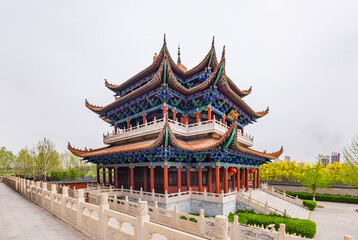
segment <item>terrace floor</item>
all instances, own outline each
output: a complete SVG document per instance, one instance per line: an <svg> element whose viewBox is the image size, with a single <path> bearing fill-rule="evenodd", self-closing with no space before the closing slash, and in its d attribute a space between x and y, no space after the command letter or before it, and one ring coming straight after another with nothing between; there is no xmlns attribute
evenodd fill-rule
<svg viewBox="0 0 358 240"><path fill-rule="evenodd" d="M311 214L310 220L316 222L317 226L317 231L315 239L320 240L343 240L345 235L352 236L354 240L358 240L358 213L354 210L358 209L358 205L356 204L335 203L329 202L321 202L317 201L317 205L323 206L325 208L316 208Z"/></svg>
<svg viewBox="0 0 358 240"><path fill-rule="evenodd" d="M0 240L11 240L19 239L30 240L41 240L45 239L58 240L68 240L87 239L77 231L68 226L40 207L25 198L2 183L0 183Z"/></svg>

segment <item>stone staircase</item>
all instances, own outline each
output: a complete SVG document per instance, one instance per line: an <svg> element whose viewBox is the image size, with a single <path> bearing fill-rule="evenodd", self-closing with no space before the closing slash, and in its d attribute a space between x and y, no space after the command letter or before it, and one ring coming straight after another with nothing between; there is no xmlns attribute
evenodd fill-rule
<svg viewBox="0 0 358 240"><path fill-rule="evenodd" d="M310 211L303 207L290 201L284 199L273 195L267 192L258 189L254 190L252 190L245 192L241 192L239 193L249 198L251 197L252 201L261 203L268 206L270 208L277 210L278 213L281 212L285 213L287 216L295 218L304 219L309 219L309 213Z"/></svg>

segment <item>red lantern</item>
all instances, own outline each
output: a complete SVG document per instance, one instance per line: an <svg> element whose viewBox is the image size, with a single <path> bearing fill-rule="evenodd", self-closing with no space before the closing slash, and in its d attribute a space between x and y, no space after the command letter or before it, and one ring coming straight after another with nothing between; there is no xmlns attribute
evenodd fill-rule
<svg viewBox="0 0 358 240"><path fill-rule="evenodd" d="M249 173L255 173L257 171L253 169L251 169L250 168Z"/></svg>
<svg viewBox="0 0 358 240"><path fill-rule="evenodd" d="M229 168L228 171L231 175L231 176L237 172L237 169L233 168Z"/></svg>

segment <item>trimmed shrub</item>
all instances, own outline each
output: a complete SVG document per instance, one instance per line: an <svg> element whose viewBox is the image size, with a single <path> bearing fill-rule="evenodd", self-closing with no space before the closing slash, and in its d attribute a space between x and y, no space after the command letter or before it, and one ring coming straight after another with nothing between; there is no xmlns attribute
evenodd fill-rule
<svg viewBox="0 0 358 240"><path fill-rule="evenodd" d="M303 200L303 205L307 207L309 210L314 211L315 207L316 209L317 203L315 201L307 200Z"/></svg>
<svg viewBox="0 0 358 240"><path fill-rule="evenodd" d="M300 235L303 237L312 238L316 235L316 225L313 221L287 217L282 216L273 214L268 215L262 214L257 214L252 211L239 211L236 213L230 213L228 217L230 222L233 222L234 215L238 215L240 224L251 225L266 226L271 224L275 224L275 229L278 230L281 223L286 224L286 233Z"/></svg>
<svg viewBox="0 0 358 240"><path fill-rule="evenodd" d="M321 194L317 194L315 195L316 201L336 202L345 203L349 203L358 204L358 197L356 196L341 195ZM291 192L287 192L285 193L294 196L298 195L297 196L301 199L308 200L313 200L313 194L311 193L307 193Z"/></svg>

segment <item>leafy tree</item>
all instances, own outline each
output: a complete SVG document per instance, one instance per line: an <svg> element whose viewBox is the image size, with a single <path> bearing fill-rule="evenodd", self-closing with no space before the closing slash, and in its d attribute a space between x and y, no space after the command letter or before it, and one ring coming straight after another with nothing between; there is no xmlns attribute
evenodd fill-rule
<svg viewBox="0 0 358 240"><path fill-rule="evenodd" d="M62 153L60 157L64 170L69 171L70 171L73 169L76 171L77 175L78 178L79 176L82 180L86 174L91 170L91 166L83 161L82 160L71 153L67 151L63 153Z"/></svg>
<svg viewBox="0 0 358 240"><path fill-rule="evenodd" d="M33 147L32 154L34 159L35 175L39 178L43 178L46 182L46 175L60 166L59 155L55 148L55 146L53 142L52 142L48 139L44 138L43 140L38 142L39 143Z"/></svg>
<svg viewBox="0 0 358 240"><path fill-rule="evenodd" d="M322 160L322 156L320 155L317 157L318 161L314 166L307 169L303 175L301 175L300 179L300 183L313 193L313 201L315 201L315 194L318 188L327 188L329 183L329 179L325 176L322 170L323 169Z"/></svg>
<svg viewBox="0 0 358 240"><path fill-rule="evenodd" d="M2 173L6 173L10 172L13 166L14 156L14 154L10 151L8 150L4 147L3 146L0 150L0 174Z"/></svg>
<svg viewBox="0 0 358 240"><path fill-rule="evenodd" d="M344 158L347 164L347 171L348 179L347 177L348 184L355 185L353 186L358 186L358 135L353 138L351 142L347 147L343 149L343 152Z"/></svg>
<svg viewBox="0 0 358 240"><path fill-rule="evenodd" d="M32 155L27 147L21 149L15 158L14 165L14 167L15 173L25 176L33 175L34 167L34 160Z"/></svg>

